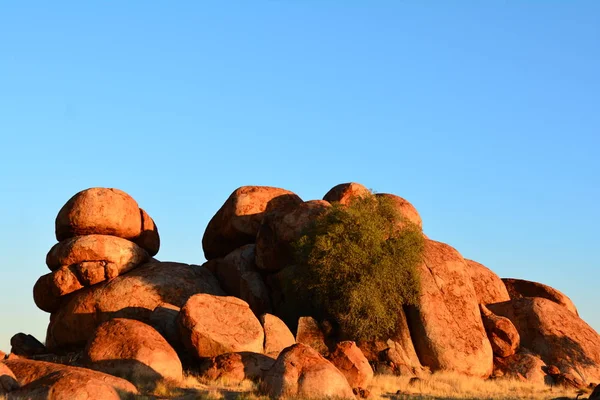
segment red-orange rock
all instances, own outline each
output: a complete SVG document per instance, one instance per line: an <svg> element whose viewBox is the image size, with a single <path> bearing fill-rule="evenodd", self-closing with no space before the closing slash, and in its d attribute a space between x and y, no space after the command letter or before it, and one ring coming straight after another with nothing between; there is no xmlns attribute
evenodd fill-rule
<svg viewBox="0 0 600 400"><path fill-rule="evenodd" d="M153 219L148 215L146 211L140 208L141 218L142 223L141 230L140 234L135 238L131 240L133 241L148 252L151 257L157 254L160 248L160 238L157 227Z"/></svg>
<svg viewBox="0 0 600 400"><path fill-rule="evenodd" d="M366 388L370 383L373 378L373 371L368 361L353 341L344 341L337 344L335 349L328 358L334 365L346 378L351 388Z"/></svg>
<svg viewBox="0 0 600 400"><path fill-rule="evenodd" d="M230 382L240 382L246 379L257 381L262 380L265 374L275 363L275 359L262 354L247 352L242 352L238 353L227 353L202 361L200 367L200 376L205 379L212 380L224 379Z"/></svg>
<svg viewBox="0 0 600 400"><path fill-rule="evenodd" d="M282 350L296 343L292 333L284 322L276 316L269 314L264 314L260 316L259 320L263 328L265 337L264 344L264 353L270 355L278 356Z"/></svg>
<svg viewBox="0 0 600 400"><path fill-rule="evenodd" d="M486 304L501 302L510 300L510 298L506 288L500 277L488 268L477 262L471 260L465 259L477 297L479 303Z"/></svg>
<svg viewBox="0 0 600 400"><path fill-rule="evenodd" d="M42 361L19 359L17 360L5 361L6 366L11 369L22 387L18 390L11 393L14 398L64 400L80 399L85 400L93 400L97 399L108 400L119 400L128 395L137 394L137 389L129 381L89 369L56 364Z"/></svg>
<svg viewBox="0 0 600 400"><path fill-rule="evenodd" d="M525 297L538 297L547 299L563 306L576 315L578 315L577 309L569 297L556 289L540 283L518 279L506 278L501 280L503 281L511 299L517 299Z"/></svg>
<svg viewBox="0 0 600 400"><path fill-rule="evenodd" d="M493 313L484 305L480 304L481 313L484 326L493 349L494 355L501 357L506 357L514 355L520 343L520 337L517 330L511 321L507 318L498 316Z"/></svg>
<svg viewBox="0 0 600 400"><path fill-rule="evenodd" d="M271 398L295 397L306 398L341 398L354 399L353 391L342 373L331 363L324 358L315 350L308 346L298 343L284 350L280 355L272 368L265 374L262 389Z"/></svg>
<svg viewBox="0 0 600 400"><path fill-rule="evenodd" d="M357 183L352 182L350 183L345 183L337 185L327 192L323 198L323 200L330 202L328 203L338 202L344 205L349 204L354 198L361 197L367 195L371 195L371 191L364 186Z"/></svg>
<svg viewBox="0 0 600 400"><path fill-rule="evenodd" d="M306 227L327 209L331 205L327 202L322 200L315 200L302 203L292 209L277 210L269 213L264 217L256 238L256 264L260 269L270 271L277 271L293 263L294 259L293 254L292 244L295 240L299 239Z"/></svg>
<svg viewBox="0 0 600 400"><path fill-rule="evenodd" d="M108 282L101 283L81 290L68 295L58 311L52 314L47 334L46 345L50 350L70 347L79 348L83 347L96 329L101 323L114 318L128 318L148 322L152 311L158 306L167 302L181 308L190 296L199 293L208 293L218 295L225 294L212 274L205 267L177 263L152 261Z"/></svg>
<svg viewBox="0 0 600 400"><path fill-rule="evenodd" d="M132 382L155 382L162 379L167 379L175 381L181 381L183 374L181 362L176 352L154 328L142 322L130 319L115 318L100 325L89 340L84 353L88 366L93 369L124 378Z"/></svg>
<svg viewBox="0 0 600 400"><path fill-rule="evenodd" d="M418 212L414 206L409 202L403 198L399 196L393 194L381 193L377 193L375 197L379 197L387 199L394 205L399 215L420 228L422 228L422 220ZM398 226L403 227L404 223L400 221Z"/></svg>
<svg viewBox="0 0 600 400"><path fill-rule="evenodd" d="M42 310L49 313L53 313L59 310L61 302L64 298L59 297L52 292L55 285L53 281L53 274L49 273L40 277L36 282L33 289L33 296L36 306Z"/></svg>
<svg viewBox="0 0 600 400"><path fill-rule="evenodd" d="M425 240L424 262L419 266L420 280L420 297L418 307L408 307L408 319L415 348L421 362L433 370L453 371L474 376L487 377L491 374L493 366L493 356L492 349L484 328L479 309L477 297L464 259L455 249L443 243Z"/></svg>
<svg viewBox="0 0 600 400"><path fill-rule="evenodd" d="M271 311L271 304L269 292L261 276L256 267L255 260L255 244L249 244L235 250L222 259L216 271L216 276L225 292L230 295L237 297L247 302L254 313L258 315Z"/></svg>
<svg viewBox="0 0 600 400"><path fill-rule="evenodd" d="M314 349L322 355L327 357L330 353L325 341L325 336L318 323L313 317L299 317L296 337L296 342L306 345Z"/></svg>
<svg viewBox="0 0 600 400"><path fill-rule="evenodd" d="M261 324L250 309L247 303L235 297L216 296L205 294L198 294L191 297L181 309L178 320L182 340L187 349L199 358L212 357L231 352L250 352L259 353L263 352L264 334Z"/></svg>
<svg viewBox="0 0 600 400"><path fill-rule="evenodd" d="M2 362L0 362L0 396L18 389L20 385L11 369Z"/></svg>
<svg viewBox="0 0 600 400"><path fill-rule="evenodd" d="M517 379L537 384L547 384L551 382L550 378L544 371L547 365L537 356L525 349L522 349L511 356L505 358L497 357L494 358L494 366L495 370L494 374Z"/></svg>
<svg viewBox="0 0 600 400"><path fill-rule="evenodd" d="M292 192L278 188L262 186L244 186L235 190L210 221L204 234L202 242L204 253L207 260L223 257L243 245L254 243L262 220L266 212L295 206L303 202L300 198Z"/></svg>
<svg viewBox="0 0 600 400"><path fill-rule="evenodd" d="M591 327L567 308L552 301L541 297L525 297L506 302L488 305L489 309L496 314L507 318L512 321L520 335L521 345L539 356L545 363L557 366L562 373L568 373L586 382L600 382L600 335Z"/></svg>

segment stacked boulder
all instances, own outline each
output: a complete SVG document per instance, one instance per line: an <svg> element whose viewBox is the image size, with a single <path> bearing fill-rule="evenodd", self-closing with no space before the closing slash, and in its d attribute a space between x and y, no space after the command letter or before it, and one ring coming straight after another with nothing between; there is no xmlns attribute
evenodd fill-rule
<svg viewBox="0 0 600 400"><path fill-rule="evenodd" d="M111 280L141 265L159 252L160 240L157 228L151 217L126 193L117 189L91 188L77 193L60 210L55 222L55 232L58 243L51 248L46 258L46 263L51 272L41 277L34 286L34 300L40 309L52 313L57 312L65 296L96 284Z"/></svg>

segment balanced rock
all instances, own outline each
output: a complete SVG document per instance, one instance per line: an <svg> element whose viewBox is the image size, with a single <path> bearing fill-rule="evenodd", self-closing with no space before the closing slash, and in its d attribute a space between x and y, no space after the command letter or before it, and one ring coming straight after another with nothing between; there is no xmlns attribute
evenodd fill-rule
<svg viewBox="0 0 600 400"><path fill-rule="evenodd" d="M514 355L520 343L520 337L517 330L511 321L507 318L498 316L493 313L484 305L480 303L480 307L483 323L492 347L494 355L501 357L506 357Z"/></svg>
<svg viewBox="0 0 600 400"><path fill-rule="evenodd" d="M382 193L378 193L374 196L381 198L388 199L395 208L400 216L420 228L422 228L422 220L418 212L414 206L409 202L403 198L399 196L392 194ZM399 221L398 225L401 229L404 225L404 221Z"/></svg>
<svg viewBox="0 0 600 400"><path fill-rule="evenodd" d="M364 186L357 183L351 182L337 185L327 192L322 199L330 203L338 202L343 205L348 205L354 198L366 196L371 195L371 191Z"/></svg>
<svg viewBox="0 0 600 400"><path fill-rule="evenodd" d="M269 314L264 314L260 316L259 320L263 328L265 337L264 344L264 354L278 356L282 350L296 343L292 333L284 322L276 316Z"/></svg>
<svg viewBox="0 0 600 400"><path fill-rule="evenodd" d="M538 297L547 299L563 306L576 315L578 315L578 312L574 304L569 297L556 289L546 285L539 283L525 280L508 278L504 278L503 281L511 299L517 299L525 297Z"/></svg>
<svg viewBox="0 0 600 400"><path fill-rule="evenodd" d="M501 302L510 300L510 298L506 288L501 278L488 268L477 262L471 260L465 259L477 297L479 304L487 304Z"/></svg>
<svg viewBox="0 0 600 400"><path fill-rule="evenodd" d="M270 271L278 271L294 262L293 251L292 245L295 240L299 239L306 227L328 208L331 206L327 201L321 200L315 200L302 203L292 209L281 209L269 213L264 217L256 238L256 264L260 269Z"/></svg>
<svg viewBox="0 0 600 400"><path fill-rule="evenodd" d="M84 352L86 360L91 368L113 375L124 378L135 383L138 379L142 382L152 382L164 379L180 381L183 375L181 362L176 352L154 328L142 322L130 319L116 318L101 324L91 337Z"/></svg>
<svg viewBox="0 0 600 400"><path fill-rule="evenodd" d="M482 377L488 377L493 369L493 356L492 349L484 328L479 309L477 296L470 278L466 262L455 249L443 243L425 240L424 262L419 266L420 278L420 295L418 307L409 307L407 315L412 337L416 351L422 364L434 370L444 370Z"/></svg>
<svg viewBox="0 0 600 400"><path fill-rule="evenodd" d="M373 371L368 361L353 341L344 341L337 344L335 350L330 354L328 358L333 364L346 378L349 384L353 388L366 388L370 383L373 378Z"/></svg>
<svg viewBox="0 0 600 400"><path fill-rule="evenodd" d="M54 294L55 289L54 277L52 273L49 273L41 276L36 282L33 289L33 294L34 302L38 308L46 312L51 313L58 311L64 298Z"/></svg>
<svg viewBox="0 0 600 400"><path fill-rule="evenodd" d="M133 198L121 190L109 188L91 188L82 191L73 196L60 210L55 221L56 235L57 240L61 241L76 236L95 234L116 236L134 241L146 249L151 256L155 255L158 251L159 243L158 232L154 223L148 215L141 209Z"/></svg>
<svg viewBox="0 0 600 400"><path fill-rule="evenodd" d="M263 186L244 186L235 190L210 221L204 234L202 242L204 253L207 260L226 256L232 251L244 245L254 243L262 220L265 214L276 210L295 206L303 202L296 194L283 189Z"/></svg>
<svg viewBox="0 0 600 400"><path fill-rule="evenodd" d="M519 333L521 340L521 345L539 356L545 363L557 366L562 373L569 373L585 382L596 382L600 380L600 335L591 327L567 308L548 299L537 297L525 297L506 302L488 305L489 309L496 314L510 319Z"/></svg>
<svg viewBox="0 0 600 400"><path fill-rule="evenodd" d="M312 317L299 317L296 338L296 342L309 346L324 356L329 355L329 350L325 340L325 336L318 322Z"/></svg>
<svg viewBox="0 0 600 400"><path fill-rule="evenodd" d="M114 318L127 318L148 322L151 314L156 307L165 303L181 308L190 297L199 293L208 293L216 295L225 295L215 277L204 267L179 263L152 261L112 280L80 290L67 296L59 310L52 315L47 333L46 345L50 350L70 347L79 348L83 347L96 329L101 323Z"/></svg>
<svg viewBox="0 0 600 400"><path fill-rule="evenodd" d="M224 379L230 382L240 382L246 379L257 381L262 380L265 374L275 363L275 359L263 354L248 352L242 352L238 353L226 353L203 361L200 365L200 376L205 379L212 380Z"/></svg>
<svg viewBox="0 0 600 400"><path fill-rule="evenodd" d="M0 362L0 395L3 395L9 392L11 392L19 388L20 386L19 382L18 382L16 377L10 368L4 364L5 363Z"/></svg>
<svg viewBox="0 0 600 400"><path fill-rule="evenodd" d="M315 350L308 346L298 343L282 351L274 365L265 375L263 382L263 389L268 396L272 398L294 397L309 398L341 398L354 399L353 392L344 375L331 363L324 358Z"/></svg>
<svg viewBox="0 0 600 400"><path fill-rule="evenodd" d="M17 355L26 357L30 357L43 354L47 354L48 352L45 346L38 340L33 336L29 334L19 333L12 337L10 341L11 347L11 353Z"/></svg>
<svg viewBox="0 0 600 400"><path fill-rule="evenodd" d="M222 287L228 295L237 297L247 302L254 313L258 315L271 311L271 304L269 292L261 276L256 267L255 260L255 244L249 244L233 251L223 258L216 269L216 275Z"/></svg>
<svg viewBox="0 0 600 400"><path fill-rule="evenodd" d="M247 304L242 300L235 297L215 296L207 294L198 294L191 297L181 309L178 320L182 339L188 350L199 358L212 357L231 352L246 352L263 353L264 333L260 323Z"/></svg>

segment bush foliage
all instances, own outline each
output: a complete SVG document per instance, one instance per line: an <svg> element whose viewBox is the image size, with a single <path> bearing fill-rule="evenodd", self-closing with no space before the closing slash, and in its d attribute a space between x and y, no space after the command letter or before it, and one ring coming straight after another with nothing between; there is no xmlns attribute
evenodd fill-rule
<svg viewBox="0 0 600 400"><path fill-rule="evenodd" d="M347 207L336 203L317 219L294 245L296 258L296 264L291 282L294 293L299 303L310 306L312 316L322 319L328 319L337 325L341 336L354 340L369 340L383 338L392 333L397 324L399 307L405 304L416 304L419 292L417 267L422 259L424 240L421 230L400 215L390 200L382 196L371 195L355 199Z"/></svg>

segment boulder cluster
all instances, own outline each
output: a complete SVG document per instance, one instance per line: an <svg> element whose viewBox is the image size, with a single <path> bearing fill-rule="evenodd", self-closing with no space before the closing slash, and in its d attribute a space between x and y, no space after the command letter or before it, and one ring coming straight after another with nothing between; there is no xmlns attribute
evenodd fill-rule
<svg viewBox="0 0 600 400"><path fill-rule="evenodd" d="M155 223L130 195L115 189L91 188L74 195L59 211L55 226L57 243L49 252L45 261L51 272L42 276L34 286L34 303L50 315L45 344L24 333L13 336L11 353L0 364L0 392L28 398L120 399L123 394L147 390L161 382L180 382L186 369L208 380L256 380L265 394L274 398L293 396L321 398L329 396L343 398L366 397L374 374L421 376L434 371L451 371L480 378L499 379L504 376L529 381L580 387L600 382L600 335L580 318L574 305L566 295L544 284L516 279L502 279L484 265L465 258L452 246L425 238L424 258L418 269L421 278L418 306L401 306L388 311L399 316L396 329L388 338L358 342L348 341L338 335L330 322L307 316L287 324L283 321L283 310L290 306L282 289L294 268L292 244L310 223L335 202L346 205L354 198L372 193L357 182L335 186L320 200L304 201L289 190L260 186L244 186L234 191L210 221L201 242L207 262L199 266L156 260L160 241ZM391 194L376 194L389 198L405 219L422 228L421 216L407 200Z"/></svg>

